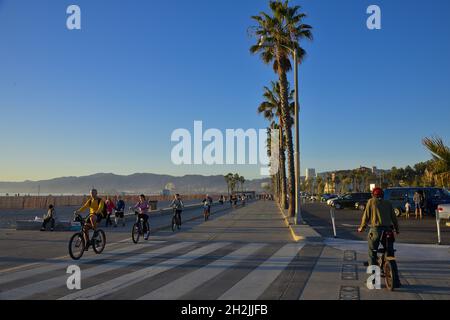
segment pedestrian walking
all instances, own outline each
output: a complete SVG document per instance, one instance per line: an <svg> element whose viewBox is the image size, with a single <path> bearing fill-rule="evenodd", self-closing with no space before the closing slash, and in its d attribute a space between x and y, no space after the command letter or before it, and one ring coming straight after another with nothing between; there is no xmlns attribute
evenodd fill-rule
<svg viewBox="0 0 450 320"><path fill-rule="evenodd" d="M406 219L409 219L410 217L411 207L411 203L410 205L409 200L407 200L405 206Z"/></svg>
<svg viewBox="0 0 450 320"><path fill-rule="evenodd" d="M107 216L106 217L106 227L112 225L111 214L112 216L113 211L115 208L115 204L112 200L110 196L107 196L107 198L105 202Z"/></svg>
<svg viewBox="0 0 450 320"><path fill-rule="evenodd" d="M117 198L117 200L115 206L115 227L117 227L120 220L122 220L122 224L123 228L125 226L125 222L124 213L126 204L125 203L119 195Z"/></svg>
<svg viewBox="0 0 450 320"><path fill-rule="evenodd" d="M424 219L423 218L423 202L424 204L423 192L420 190L419 190L415 192L413 199L415 206L415 215L416 221L420 216L420 220Z"/></svg>

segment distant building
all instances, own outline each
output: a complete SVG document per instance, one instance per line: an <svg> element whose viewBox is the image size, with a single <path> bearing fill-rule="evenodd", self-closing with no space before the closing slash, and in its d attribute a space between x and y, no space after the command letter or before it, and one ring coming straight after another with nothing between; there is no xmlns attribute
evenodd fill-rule
<svg viewBox="0 0 450 320"><path fill-rule="evenodd" d="M310 168L306 169L306 180L313 179L317 178L316 177L316 170L313 168Z"/></svg>

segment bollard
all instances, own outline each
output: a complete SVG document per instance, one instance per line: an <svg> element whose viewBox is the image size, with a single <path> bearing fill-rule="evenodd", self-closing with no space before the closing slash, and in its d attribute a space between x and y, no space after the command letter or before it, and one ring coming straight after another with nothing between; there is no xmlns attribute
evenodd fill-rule
<svg viewBox="0 0 450 320"><path fill-rule="evenodd" d="M441 245L441 240L440 219L439 211L437 209L436 211L436 217L437 231L438 241L438 245Z"/></svg>
<svg viewBox="0 0 450 320"><path fill-rule="evenodd" d="M336 228L335 219L335 208L333 207L330 208L330 213L332 222L334 238L337 238Z"/></svg>

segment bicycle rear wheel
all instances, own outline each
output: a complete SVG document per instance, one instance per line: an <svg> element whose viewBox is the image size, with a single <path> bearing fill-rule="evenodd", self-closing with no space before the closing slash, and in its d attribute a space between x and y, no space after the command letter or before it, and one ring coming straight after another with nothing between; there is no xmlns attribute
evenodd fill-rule
<svg viewBox="0 0 450 320"><path fill-rule="evenodd" d="M132 239L133 243L137 244L139 241L140 236L141 232L140 229L140 225L139 223L135 223L133 226L132 231Z"/></svg>
<svg viewBox="0 0 450 320"><path fill-rule="evenodd" d="M174 232L175 232L177 225L176 217L174 216L173 215L171 225L173 233Z"/></svg>
<svg viewBox="0 0 450 320"><path fill-rule="evenodd" d="M100 229L95 232L93 237L92 238L93 245L93 249L96 254L101 254L103 251L106 245L106 236L104 231Z"/></svg>
<svg viewBox="0 0 450 320"><path fill-rule="evenodd" d="M85 249L86 245L84 237L82 233L75 233L71 238L69 242L69 253L70 255L73 260L78 260L83 256Z"/></svg>
<svg viewBox="0 0 450 320"><path fill-rule="evenodd" d="M396 270L396 264L395 260L387 260L386 259L384 268L385 280L386 286L388 290L393 291L395 288L396 283L398 283L398 276Z"/></svg>

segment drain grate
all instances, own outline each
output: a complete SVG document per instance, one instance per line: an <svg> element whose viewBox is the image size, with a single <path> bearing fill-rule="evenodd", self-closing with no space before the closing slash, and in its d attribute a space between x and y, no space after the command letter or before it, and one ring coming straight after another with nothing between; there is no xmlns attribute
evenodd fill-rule
<svg viewBox="0 0 450 320"><path fill-rule="evenodd" d="M359 287L351 286L341 286L340 291L340 300L360 300L360 298Z"/></svg>
<svg viewBox="0 0 450 320"><path fill-rule="evenodd" d="M345 251L344 254L344 261L350 262L351 261L356 261L356 252L354 251Z"/></svg>
<svg viewBox="0 0 450 320"><path fill-rule="evenodd" d="M342 267L342 271L341 276L342 274L342 280L358 280L357 266L354 264L344 264Z"/></svg>

